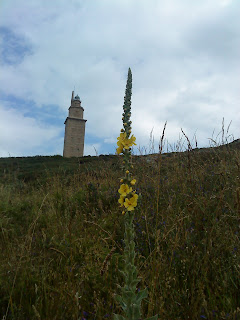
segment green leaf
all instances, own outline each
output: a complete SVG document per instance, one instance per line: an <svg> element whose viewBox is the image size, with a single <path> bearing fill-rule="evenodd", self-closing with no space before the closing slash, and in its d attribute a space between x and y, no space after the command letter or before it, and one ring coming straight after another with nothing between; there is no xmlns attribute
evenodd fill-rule
<svg viewBox="0 0 240 320"><path fill-rule="evenodd" d="M133 300L135 297L135 293L129 290L125 290L127 289L123 290L122 295L122 299L125 301L129 301L129 302Z"/></svg>
<svg viewBox="0 0 240 320"><path fill-rule="evenodd" d="M127 278L127 276L126 272L122 271L123 270L118 270L121 275L125 278Z"/></svg>
<svg viewBox="0 0 240 320"><path fill-rule="evenodd" d="M133 304L132 306L134 319L140 319L141 317L141 306L137 304Z"/></svg>
<svg viewBox="0 0 240 320"><path fill-rule="evenodd" d="M142 280L140 279L135 279L137 280L132 280L130 284L131 288L135 287L133 288L136 289L136 285Z"/></svg>
<svg viewBox="0 0 240 320"><path fill-rule="evenodd" d="M114 297L116 302L118 302L121 306L123 308L127 307L126 306L126 301L123 297L119 295L115 295Z"/></svg>
<svg viewBox="0 0 240 320"><path fill-rule="evenodd" d="M119 295L115 295L114 298L116 301L116 302L121 303L122 303L122 297Z"/></svg>
<svg viewBox="0 0 240 320"><path fill-rule="evenodd" d="M137 293L136 301L140 301L148 296L147 288L145 288L145 289Z"/></svg>

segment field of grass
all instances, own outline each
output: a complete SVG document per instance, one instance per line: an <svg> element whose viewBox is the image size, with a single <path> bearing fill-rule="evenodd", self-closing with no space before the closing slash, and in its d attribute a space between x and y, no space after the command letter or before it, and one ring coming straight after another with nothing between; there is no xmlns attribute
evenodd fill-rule
<svg viewBox="0 0 240 320"><path fill-rule="evenodd" d="M119 272L122 268L123 235L124 231L123 218L118 202L119 179L122 175L121 163L122 156L106 156L65 159L59 156L48 157L6 158L0 160L0 319L10 320L73 320L112 319L114 313L121 313L120 308L115 304L114 296L118 291L117 284L122 284L122 278ZM149 294L143 303L143 315L148 316L158 313L160 319L168 320L201 319L240 319L240 247L239 242L240 226L240 145L239 141L219 147L145 156L133 156L134 172L137 193L141 195L135 218L136 244L136 263L142 281L141 288L148 287Z"/></svg>

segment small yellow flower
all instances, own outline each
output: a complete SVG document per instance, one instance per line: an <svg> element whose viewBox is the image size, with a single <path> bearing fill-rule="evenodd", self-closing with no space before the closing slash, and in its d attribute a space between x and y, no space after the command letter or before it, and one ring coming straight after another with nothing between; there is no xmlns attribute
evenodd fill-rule
<svg viewBox="0 0 240 320"><path fill-rule="evenodd" d="M125 200L125 196L121 195L120 196L120 197L118 201L120 204L122 208L123 205Z"/></svg>
<svg viewBox="0 0 240 320"><path fill-rule="evenodd" d="M123 146L125 149L129 149L129 147L133 146L131 145L136 145L135 140L137 139L132 135L130 139L125 139L121 141L123 145Z"/></svg>
<svg viewBox="0 0 240 320"><path fill-rule="evenodd" d="M127 198L125 200L124 205L127 210L130 211L135 210L133 209L137 206L137 202L138 196L137 194L134 194L133 197L129 198L131 199Z"/></svg>
<svg viewBox="0 0 240 320"><path fill-rule="evenodd" d="M136 179L133 179L130 183L132 184L130 185L135 185L136 181Z"/></svg>
<svg viewBox="0 0 240 320"><path fill-rule="evenodd" d="M120 142L126 139L126 132L123 132L119 134L121 135L116 139L119 140L119 142ZM123 130L123 129L122 128L122 130Z"/></svg>
<svg viewBox="0 0 240 320"><path fill-rule="evenodd" d="M125 211L122 211L123 216L125 213Z"/></svg>
<svg viewBox="0 0 240 320"><path fill-rule="evenodd" d="M123 181L123 179L120 179L121 184Z"/></svg>
<svg viewBox="0 0 240 320"><path fill-rule="evenodd" d="M125 143L126 139L127 141L127 136L126 131L125 133L123 129L120 130L123 132L121 132L119 137L117 138L118 142L117 143L118 147L116 151L118 155L119 154L123 152L123 150Z"/></svg>
<svg viewBox="0 0 240 320"><path fill-rule="evenodd" d="M133 144L136 145L135 140L136 142L136 137L133 136L135 135L132 135L129 140L131 140L132 146Z"/></svg>
<svg viewBox="0 0 240 320"><path fill-rule="evenodd" d="M123 145L121 141L118 141L117 144L119 147L122 147Z"/></svg>
<svg viewBox="0 0 240 320"><path fill-rule="evenodd" d="M129 174L129 170L126 170L126 173Z"/></svg>
<svg viewBox="0 0 240 320"><path fill-rule="evenodd" d="M123 184L119 187L121 188L117 191L123 196L125 196L132 191L132 187L128 188L130 187L126 184Z"/></svg>
<svg viewBox="0 0 240 320"><path fill-rule="evenodd" d="M123 149L123 145L119 146L116 150L117 154L118 154L122 153Z"/></svg>

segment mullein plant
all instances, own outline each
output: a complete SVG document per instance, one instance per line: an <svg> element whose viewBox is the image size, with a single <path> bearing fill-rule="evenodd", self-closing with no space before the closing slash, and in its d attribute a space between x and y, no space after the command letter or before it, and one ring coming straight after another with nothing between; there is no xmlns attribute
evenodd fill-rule
<svg viewBox="0 0 240 320"><path fill-rule="evenodd" d="M124 100L123 110L124 110L122 119L123 121L123 129L122 129L117 143L118 147L116 151L118 155L123 154L124 158L123 163L124 176L120 181L121 184L119 189L120 197L118 201L122 209L122 213L124 216L125 227L124 240L124 252L123 257L124 263L124 267L123 271L120 271L124 279L124 287L120 287L121 294L115 296L115 300L119 303L124 312L125 316L114 314L114 320L141 320L141 301L148 296L147 289L141 290L137 290L137 286L140 280L137 276L137 269L134 263L135 255L135 244L134 240L135 234L133 222L134 218L135 208L137 207L138 197L134 188L137 180L132 178L131 170L133 167L131 163L131 147L136 144L136 138L131 133L131 123L130 119L131 113L132 78L131 68L129 68ZM157 315L146 319L147 320L157 320Z"/></svg>

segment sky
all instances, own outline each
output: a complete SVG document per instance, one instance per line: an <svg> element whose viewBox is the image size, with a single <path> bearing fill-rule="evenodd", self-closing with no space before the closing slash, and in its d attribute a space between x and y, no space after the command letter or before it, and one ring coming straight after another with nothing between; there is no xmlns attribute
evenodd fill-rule
<svg viewBox="0 0 240 320"><path fill-rule="evenodd" d="M0 5L0 157L14 157L42 155L62 155L64 138L64 122L67 116L73 90L80 96L86 121L84 155L115 154L117 138L122 127L122 114L128 68L132 70L133 81L131 110L132 132L136 138L137 145L133 149L134 154L158 153L160 140L165 122L167 121L164 139L164 152L174 151L180 144L183 151L187 148L187 142L181 130L187 135L193 147L209 147L212 139L220 143L222 139L222 126L224 122L224 141L230 142L240 137L239 125L240 121L240 58L240 0L204 0L200 1L186 0L41 0L1 0Z"/></svg>

